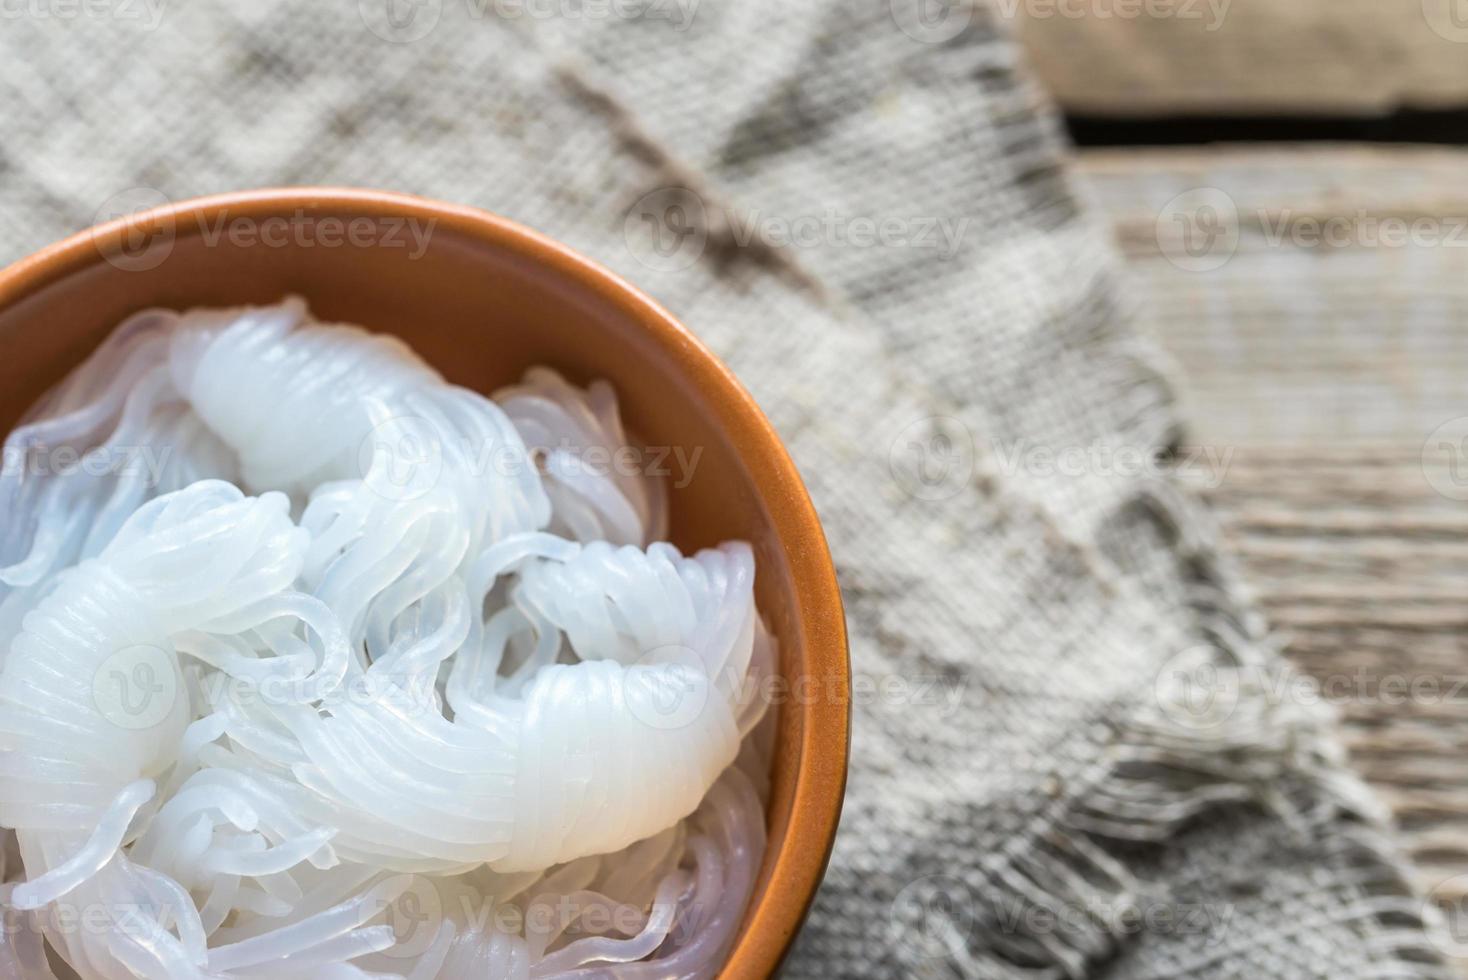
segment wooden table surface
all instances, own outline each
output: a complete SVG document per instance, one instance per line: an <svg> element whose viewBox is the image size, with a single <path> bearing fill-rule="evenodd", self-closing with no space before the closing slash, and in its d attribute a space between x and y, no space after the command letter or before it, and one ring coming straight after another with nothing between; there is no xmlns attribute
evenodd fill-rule
<svg viewBox="0 0 1468 980"><path fill-rule="evenodd" d="M1426 889L1456 902L1468 895L1468 278L1468 152L1437 148L1320 148L1111 150L1080 153L1081 186L1111 222L1144 308L1143 325L1175 360L1192 439L1227 463L1191 474L1218 510L1226 535L1296 664L1321 681L1320 695L1337 707L1353 763L1393 810Z"/></svg>
<svg viewBox="0 0 1468 980"><path fill-rule="evenodd" d="M1139 0L996 0L990 5L1000 18L1012 22L1027 50L1028 60L1049 93L1070 111L1103 115L1290 113L1306 117L1345 113L1367 116L1401 107L1457 109L1468 101L1468 20L1458 0L1171 0L1144 3Z"/></svg>

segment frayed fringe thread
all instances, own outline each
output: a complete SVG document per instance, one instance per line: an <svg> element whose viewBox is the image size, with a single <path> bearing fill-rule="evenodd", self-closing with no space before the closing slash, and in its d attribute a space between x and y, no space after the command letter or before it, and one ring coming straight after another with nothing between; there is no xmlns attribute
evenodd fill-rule
<svg viewBox="0 0 1468 980"><path fill-rule="evenodd" d="M1362 883L1368 897L1332 921L1363 921L1363 940L1390 957L1387 971L1372 976L1455 977L1427 936L1426 905L1392 839L1389 813L1351 769L1333 728L1335 713L1325 705L1278 697L1296 676L1269 635L1264 621L1215 546L1210 514L1164 479L1149 482L1137 501L1171 534L1175 554L1190 570L1199 644L1170 661L1142 712L1117 733L1110 755L1085 790L1057 814L1037 846L999 856L983 870L1002 895L991 901L1017 903L1065 923L1066 930L1016 930L1013 909L988 908L967 964L951 964L965 975L1029 980L1085 977L1093 964L1115 954L1128 937L1114 923L1075 915L1076 909L1125 908L1150 889L1129 870L1123 847L1168 840L1194 819L1222 805L1255 805L1275 814L1306 840L1329 820L1343 860L1381 869ZM1231 954L1233 944L1221 944L1200 955L1192 969L1204 969ZM1198 701L1198 672L1209 673L1208 698Z"/></svg>

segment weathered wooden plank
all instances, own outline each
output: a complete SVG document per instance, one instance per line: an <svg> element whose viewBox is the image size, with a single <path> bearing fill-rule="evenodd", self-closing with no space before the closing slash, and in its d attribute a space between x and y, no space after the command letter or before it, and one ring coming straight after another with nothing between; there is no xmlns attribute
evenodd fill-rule
<svg viewBox="0 0 1468 980"><path fill-rule="evenodd" d="M1106 114L1290 112L1300 114L1384 112L1399 107L1462 106L1468 99L1468 21L1456 0L1040 0L991 0L991 6L1015 25L1043 82L1069 110Z"/></svg>
<svg viewBox="0 0 1468 980"><path fill-rule="evenodd" d="M1144 303L1144 323L1178 363L1192 442L1227 461L1217 486L1201 486L1219 513L1227 537L1296 664L1320 683L1321 696L1337 707L1355 766L1392 807L1427 888L1468 869L1468 532L1468 425L1439 427L1468 415L1468 156L1468 152L1398 148L1210 149L1082 152L1079 169L1083 186L1109 220ZM1217 240L1227 246L1202 263L1178 248L1174 218L1199 223L1199 200L1223 206ZM1427 221L1441 235L1399 245L1371 238L1365 229L1392 219ZM1339 227L1341 239L1328 245L1297 233L1302 215ZM1409 686L1406 698L1381 695L1393 683ZM1178 196L1197 187L1211 190L1177 205ZM1458 244L1447 239L1461 217L1465 230Z"/></svg>

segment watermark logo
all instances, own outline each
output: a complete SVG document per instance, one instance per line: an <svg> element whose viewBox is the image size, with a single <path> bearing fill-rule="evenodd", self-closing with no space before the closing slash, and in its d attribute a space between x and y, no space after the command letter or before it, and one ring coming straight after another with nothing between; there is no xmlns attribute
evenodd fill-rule
<svg viewBox="0 0 1468 980"><path fill-rule="evenodd" d="M165 12L166 0L0 0L0 20L19 20L23 19L69 21L86 20L131 23L140 25L144 31L153 32L160 24Z"/></svg>
<svg viewBox="0 0 1468 980"><path fill-rule="evenodd" d="M93 233L93 242L107 263L125 271L147 271L158 267L171 255L176 239L175 221L170 217L144 224L134 223L116 237ZM153 187L139 186L121 191L105 200L94 215L93 225L101 225L120 220L133 220L144 213L171 204L169 198Z"/></svg>
<svg viewBox="0 0 1468 980"><path fill-rule="evenodd" d="M1456 501L1468 501L1468 416L1461 416L1443 423L1429 435L1421 450L1421 466L1425 480L1432 489L1444 498Z"/></svg>
<svg viewBox="0 0 1468 980"><path fill-rule="evenodd" d="M373 248L404 251L408 260L416 261L426 254L437 224L437 218L421 221L415 217L367 217L344 218L334 215L316 215L298 208L291 216L277 215L261 219L222 212L212 220L201 215L196 218L197 229L204 244L211 249L224 243L237 248Z"/></svg>
<svg viewBox="0 0 1468 980"><path fill-rule="evenodd" d="M361 442L358 451L358 467L367 488L386 500L401 502L416 500L430 492L438 485L444 468L443 447L437 428L428 420L418 416L395 416L376 425Z"/></svg>
<svg viewBox="0 0 1468 980"><path fill-rule="evenodd" d="M1013 20L1022 14L1028 19L1039 20L1061 19L1076 20L1084 19L1102 21L1168 20L1201 22L1206 33L1218 31L1225 22L1232 0L994 0L995 8L1003 19Z"/></svg>
<svg viewBox="0 0 1468 980"><path fill-rule="evenodd" d="M946 261L959 252L972 220L964 215L882 215L846 213L834 207L798 214L773 214L757 209L736 211L712 205L686 187L667 187L645 194L629 209L624 222L624 238L628 249L638 262L656 271L676 271L694 264L707 248L711 227L719 229L719 243L739 249L784 250L827 248L854 249L919 249Z"/></svg>
<svg viewBox="0 0 1468 980"><path fill-rule="evenodd" d="M656 271L671 272L688 268L698 260L706 248L708 214L702 198L690 189L682 187L669 187L656 190L641 197L628 212L624 221L624 239L635 260Z"/></svg>
<svg viewBox="0 0 1468 980"><path fill-rule="evenodd" d="M1162 254L1176 267L1188 272L1204 272L1216 270L1228 263L1239 247L1240 227L1238 208L1232 197L1216 187L1200 187L1183 192L1167 202L1157 216L1155 230L1156 241Z"/></svg>
<svg viewBox="0 0 1468 980"><path fill-rule="evenodd" d="M1394 248L1468 248L1468 217L1448 215L1409 218L1398 215L1377 215L1360 208L1351 213L1330 214L1302 213L1288 207L1272 212L1261 208L1253 217L1262 232L1263 243L1272 249L1285 245L1299 249Z"/></svg>
<svg viewBox="0 0 1468 980"><path fill-rule="evenodd" d="M392 43L412 43L427 37L436 27L442 15L442 0L358 0L358 12L362 22L372 34L385 41Z"/></svg>
<svg viewBox="0 0 1468 980"><path fill-rule="evenodd" d="M172 458L174 446L164 444L96 446L83 450L69 444L51 445L37 442L26 444L6 445L0 453L0 471L39 477L69 477L79 473L94 479L110 476L142 477L147 487L156 488L161 484L164 471Z"/></svg>
<svg viewBox="0 0 1468 980"><path fill-rule="evenodd" d="M915 421L903 429L889 449L889 471L899 486L912 497L928 501L946 500L957 494L969 481L974 471L974 443L971 431L959 420L949 416L933 416Z"/></svg>
<svg viewBox="0 0 1468 980"><path fill-rule="evenodd" d="M1160 253L1175 266L1188 272L1208 272L1223 267L1237 254L1244 229L1249 230L1251 247L1316 251L1325 250L1419 248L1468 248L1468 215L1422 215L1411 217L1359 208L1348 211L1333 211L1320 208L1255 208L1244 213L1226 191L1216 187L1196 187L1173 198L1158 213L1154 232Z"/></svg>
<svg viewBox="0 0 1468 980"><path fill-rule="evenodd" d="M968 27L974 16L975 0L890 0L889 9L894 22L904 34L916 41L928 44L940 44L956 38Z"/></svg>
<svg viewBox="0 0 1468 980"><path fill-rule="evenodd" d="M313 673L302 675L280 671L246 677L234 676L220 671L210 672L199 680L199 690L209 704L218 706L228 703L244 709L258 704L271 706L313 704L322 710L334 712L369 706L386 706L395 714L405 717L421 717L442 714L442 703L432 679L372 670L337 680Z"/></svg>
<svg viewBox="0 0 1468 980"><path fill-rule="evenodd" d="M965 676L941 672L908 674L855 672L851 676L802 674L790 678L776 671L757 677L752 673L737 675L728 667L718 675L717 688L737 692L736 701L743 706L758 702L770 708L783 705L808 706L816 704L849 705L859 707L875 705L929 712L937 719L948 719L961 710L967 694L968 680Z"/></svg>
<svg viewBox="0 0 1468 980"><path fill-rule="evenodd" d="M1442 879L1429 888L1423 901L1422 915L1430 941L1444 954L1453 958L1468 958L1468 874L1459 874Z"/></svg>
<svg viewBox="0 0 1468 980"><path fill-rule="evenodd" d="M1155 682L1155 699L1164 715L1180 726L1196 730L1205 730L1223 725L1232 717L1240 700L1240 682L1238 672L1230 666L1218 664L1218 651L1211 645L1201 644L1186 649L1171 657L1158 673Z"/></svg>
<svg viewBox="0 0 1468 980"><path fill-rule="evenodd" d="M910 883L897 894L889 910L890 942L895 946L906 946L925 958L947 958L962 954L967 948L976 920L976 907L973 893L966 883L956 877L945 875L930 875Z"/></svg>
<svg viewBox="0 0 1468 980"><path fill-rule="evenodd" d="M96 937L125 936L141 940L156 937L159 920L170 914L170 901L154 901L143 904L128 902L77 902L61 899L48 904L43 915L18 909L9 903L0 904L0 929L4 929L0 940L9 943L13 949L32 948L44 961L43 940L48 937L81 935ZM20 960L27 960L23 952Z"/></svg>
<svg viewBox="0 0 1468 980"><path fill-rule="evenodd" d="M508 449L494 454L496 470L507 475L518 473L526 460L539 460L543 474L570 484L581 484L586 478L645 477L668 479L675 489L683 489L693 481L705 447L696 446L690 451L686 446L576 445L563 437L556 445L530 446L527 453Z"/></svg>
<svg viewBox="0 0 1468 980"><path fill-rule="evenodd" d="M630 714L647 727L662 731L683 729L694 723L703 713L711 698L712 680L703 661L693 649L676 645L668 645L651 650L626 668L623 678L623 695Z"/></svg>
<svg viewBox="0 0 1468 980"><path fill-rule="evenodd" d="M417 500L438 486L450 468L455 478L465 477L478 481L493 477L518 478L530 473L582 489L592 482L636 478L667 480L674 489L684 489L695 479L703 454L703 446L639 445L580 445L563 438L553 445L526 445L500 438L479 439L464 432L441 432L438 426L422 416L394 416L375 425L357 447L357 470L369 489L389 501Z"/></svg>
<svg viewBox="0 0 1468 980"><path fill-rule="evenodd" d="M157 268L170 257L180 234L196 235L206 248L229 247L244 249L323 248L368 248L401 251L410 262L427 254L438 220L404 216L346 217L333 214L317 214L300 207L290 213L259 218L222 209L214 213L186 212L139 220L140 216L171 203L167 196L153 187L134 187L113 195L103 202L94 215L94 226L125 219L131 223L120 232L96 229L91 233L96 248L110 264L125 271L146 271Z"/></svg>
<svg viewBox="0 0 1468 980"><path fill-rule="evenodd" d="M1468 43L1468 0L1422 0L1422 13L1427 24L1436 34L1446 40L1457 43Z"/></svg>
<svg viewBox="0 0 1468 980"><path fill-rule="evenodd" d="M379 922L392 928L394 945L380 952L387 958L414 960L427 952L444 932L444 923L453 923L461 935L467 932L521 936L543 949L558 939L604 936L635 936L644 929L650 917L679 917L668 937L673 946L682 946L698 931L698 915L679 914L678 904L653 902L649 909L627 903L608 903L604 898L584 892L565 894L549 893L532 898L523 894L504 903L476 889L439 882L427 875L405 873L386 877L373 886L366 900L370 912L366 922Z"/></svg>
<svg viewBox="0 0 1468 980"><path fill-rule="evenodd" d="M858 707L876 704L935 712L937 718L949 718L959 710L966 695L968 683L965 677L940 674L875 674L855 672L850 679L850 696L852 705ZM801 695L802 678L797 678L792 685L793 700L797 703L805 703L807 699ZM780 675L774 675L775 680L784 682Z"/></svg>
<svg viewBox="0 0 1468 980"><path fill-rule="evenodd" d="M1082 445L1059 446L1019 440L994 447L993 456L998 470L1007 475L1022 475L1039 479L1062 478L1078 479L1089 476L1111 479L1135 479L1163 477L1173 473L1197 486L1215 490L1225 482L1234 454L1234 448L1210 446L1178 447L1171 452L1140 445L1112 444L1098 441Z"/></svg>
<svg viewBox="0 0 1468 980"><path fill-rule="evenodd" d="M1396 709L1406 705L1468 705L1468 674L1383 672L1363 667L1307 675L1286 663L1248 663L1229 660L1227 652L1208 644L1198 644L1168 658L1155 676L1155 699L1163 715L1180 726L1197 730L1220 727L1234 717L1247 697L1251 710L1342 708L1349 705Z"/></svg>
<svg viewBox="0 0 1468 980"><path fill-rule="evenodd" d="M144 644L121 648L105 658L93 675L92 686L93 702L100 714L113 725L128 731L140 731L155 727L170 717L179 693L179 678L176 658L171 652L155 646Z"/></svg>
<svg viewBox="0 0 1468 980"><path fill-rule="evenodd" d="M383 955L397 959L414 959L425 953L437 938L445 917L444 902L431 877L415 874L398 874L385 879L373 888L370 894L376 908L384 924L392 928L395 944L382 951Z"/></svg>

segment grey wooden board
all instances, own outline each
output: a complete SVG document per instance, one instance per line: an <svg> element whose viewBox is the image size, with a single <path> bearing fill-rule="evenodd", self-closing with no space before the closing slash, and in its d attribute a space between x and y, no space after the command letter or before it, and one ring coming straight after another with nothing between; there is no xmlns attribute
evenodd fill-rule
<svg viewBox="0 0 1468 980"><path fill-rule="evenodd" d="M987 0L997 16L1011 20L1029 52L1029 59L1048 90L1070 110L1126 115L1187 112L1376 113L1404 106L1427 108L1462 105L1468 98L1468 8L1459 0Z"/></svg>
<svg viewBox="0 0 1468 980"><path fill-rule="evenodd" d="M1354 764L1394 811L1425 887L1468 896L1468 451L1468 399L1468 152L1435 149L1334 147L1093 151L1080 153L1078 181L1111 223L1143 307L1143 322L1175 360L1193 446L1206 447L1228 465L1188 470L1217 508L1227 537L1295 662L1322 683L1318 695L1336 705ZM1180 250L1177 229L1206 225L1215 239L1196 237L1194 255ZM1409 242L1381 231L1405 221ZM1311 218L1333 234L1311 235Z"/></svg>

